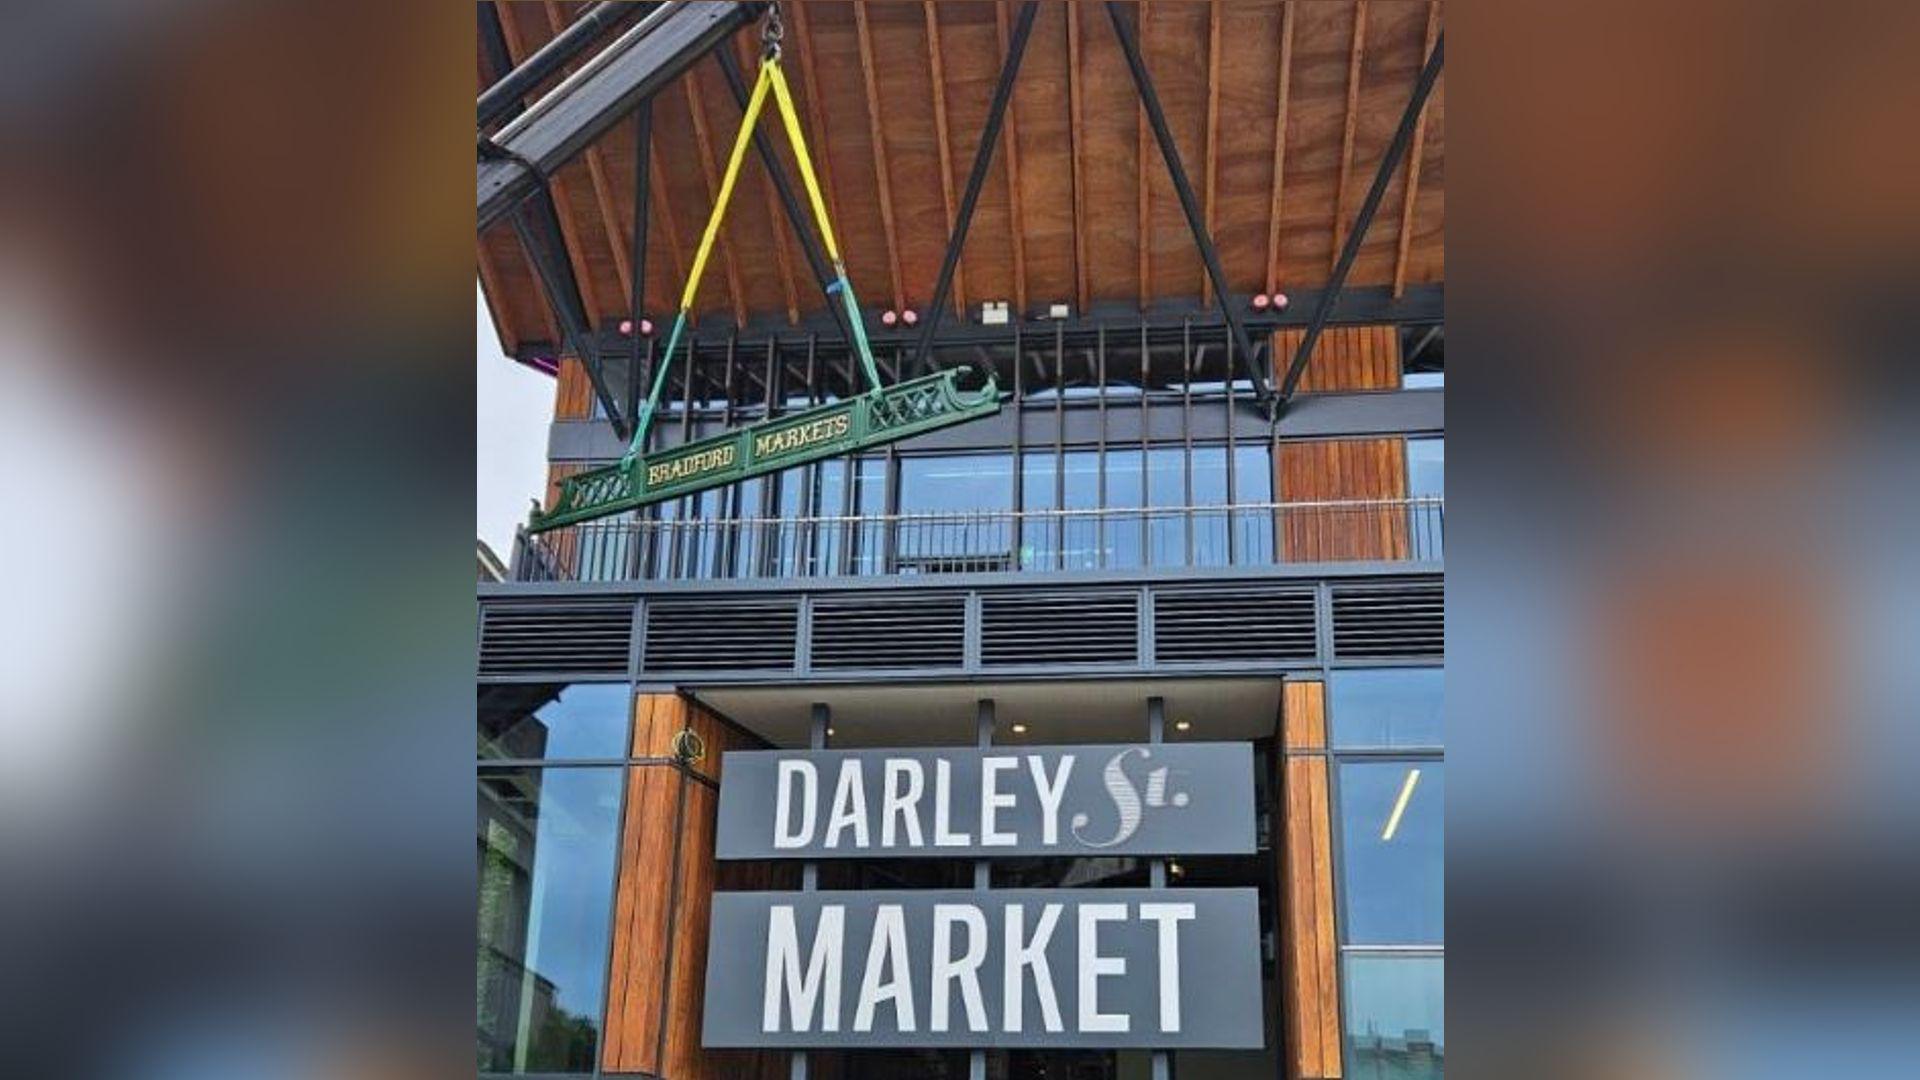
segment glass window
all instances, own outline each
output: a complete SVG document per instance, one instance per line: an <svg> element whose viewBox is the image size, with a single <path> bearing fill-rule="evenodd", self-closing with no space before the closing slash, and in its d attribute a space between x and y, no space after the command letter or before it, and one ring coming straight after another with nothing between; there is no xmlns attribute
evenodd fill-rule
<svg viewBox="0 0 1920 1080"><path fill-rule="evenodd" d="M1190 505L1197 508L1192 516L1193 564L1200 566L1223 566L1229 563L1227 511L1206 508L1222 507L1232 501L1228 492L1227 453L1225 446L1201 446L1193 448L1190 462L1191 484Z"/></svg>
<svg viewBox="0 0 1920 1080"><path fill-rule="evenodd" d="M1022 458L1022 511L1028 514L1021 523L1020 565L1022 569L1053 569L1057 564L1059 552L1059 519L1043 512L1055 509L1057 470L1057 458L1050 452L1024 454Z"/></svg>
<svg viewBox="0 0 1920 1080"><path fill-rule="evenodd" d="M590 1072L594 1069L602 1008L615 863L621 768L483 770L478 781L478 976L476 985L479 1071L507 1073Z"/></svg>
<svg viewBox="0 0 1920 1080"><path fill-rule="evenodd" d="M1242 505L1266 505L1272 503L1274 474L1271 448L1267 445L1237 445L1234 449L1234 503ZM1274 516L1269 512L1237 512L1234 517L1234 547L1236 560L1242 565L1265 565L1274 562Z"/></svg>
<svg viewBox="0 0 1920 1080"><path fill-rule="evenodd" d="M628 685L622 683L562 685L544 684L481 685L478 696L478 756L483 759L607 759L627 756L629 722Z"/></svg>
<svg viewBox="0 0 1920 1080"><path fill-rule="evenodd" d="M774 577L797 577L803 545L800 526L792 524L793 519L803 517L807 467L802 466L783 471L768 478L774 492L774 517L780 520L772 528L768 544Z"/></svg>
<svg viewBox="0 0 1920 1080"><path fill-rule="evenodd" d="M637 515L631 510L614 516L583 522L574 526L579 552L579 581L627 580L631 575L637 540Z"/></svg>
<svg viewBox="0 0 1920 1080"><path fill-rule="evenodd" d="M880 519L887 513L886 458L878 456L856 458L854 509L861 520L852 538L854 549L852 572L861 574L878 573L884 569L884 550L886 523Z"/></svg>
<svg viewBox="0 0 1920 1080"><path fill-rule="evenodd" d="M1438 369L1432 371L1408 371L1403 374L1402 387L1407 389L1444 388L1444 371Z"/></svg>
<svg viewBox="0 0 1920 1080"><path fill-rule="evenodd" d="M1347 1074L1348 1080L1437 1080L1444 1075L1444 960L1438 956L1347 955L1344 966Z"/></svg>
<svg viewBox="0 0 1920 1080"><path fill-rule="evenodd" d="M1417 438L1407 440L1408 474L1408 488L1410 496L1444 498L1444 438ZM1443 505L1421 504L1413 507L1410 532L1414 555L1419 558L1440 558L1443 552Z"/></svg>
<svg viewBox="0 0 1920 1080"><path fill-rule="evenodd" d="M902 515L940 515L931 519L901 521L895 548L899 565L908 572L994 571L1012 567L1012 457L1003 453L903 457L900 462L899 511Z"/></svg>
<svg viewBox="0 0 1920 1080"><path fill-rule="evenodd" d="M1331 673L1329 684L1332 743L1342 749L1378 747L1437 747L1443 745L1444 671L1440 667L1420 668L1341 670Z"/></svg>
<svg viewBox="0 0 1920 1080"><path fill-rule="evenodd" d="M1155 508L1181 508L1188 505L1186 477L1186 452L1184 447L1154 447L1146 454L1146 505ZM1149 564L1158 567L1181 567L1187 563L1187 515L1182 513L1147 514Z"/></svg>
<svg viewBox="0 0 1920 1080"><path fill-rule="evenodd" d="M1138 508L1144 505L1144 459L1140 449L1127 450L1109 450L1106 455L1106 507L1111 508ZM1113 568L1126 568L1142 566L1144 553L1144 515L1137 514L1111 514L1103 516L1102 544L1105 556L1104 565Z"/></svg>
<svg viewBox="0 0 1920 1080"><path fill-rule="evenodd" d="M1100 507L1100 455L1094 451L1068 451L1062 457L1062 510L1094 510ZM1101 564L1101 521L1096 515L1083 514L1062 517L1062 565L1067 569L1081 570L1098 568Z"/></svg>
<svg viewBox="0 0 1920 1080"><path fill-rule="evenodd" d="M847 514L847 460L830 458L815 465L816 477L813 512L814 516L825 518L841 518ZM814 573L821 575L834 575L842 573L842 556L846 543L845 526L840 521L818 525L814 548Z"/></svg>
<svg viewBox="0 0 1920 1080"><path fill-rule="evenodd" d="M1438 761L1345 761L1338 766L1345 941L1351 944L1439 944L1443 939L1443 765Z"/></svg>
<svg viewBox="0 0 1920 1080"><path fill-rule="evenodd" d="M731 574L736 577L758 576L763 529L756 525L739 526L732 540ZM750 521L762 518L763 480L756 477L733 485L732 492L731 514L736 519Z"/></svg>

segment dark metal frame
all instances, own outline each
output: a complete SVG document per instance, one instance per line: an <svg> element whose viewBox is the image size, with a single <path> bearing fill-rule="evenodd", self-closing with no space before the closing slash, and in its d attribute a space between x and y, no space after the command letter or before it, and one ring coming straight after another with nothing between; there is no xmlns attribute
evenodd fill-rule
<svg viewBox="0 0 1920 1080"><path fill-rule="evenodd" d="M678 0L668 3L616 40L491 138L481 138L477 176L477 228L484 230L544 185L548 177L607 130L637 104L686 72L701 56L759 17L766 4L754 2L730 3L717 0Z"/></svg>
<svg viewBox="0 0 1920 1080"><path fill-rule="evenodd" d="M660 3L630 3L623 0L602 0L579 16L568 26L517 67L500 66L506 73L479 96L477 103L477 125L483 128L518 107L527 93L576 57L601 34L637 15L651 13ZM483 3L482 19L499 20L497 6Z"/></svg>
<svg viewBox="0 0 1920 1080"><path fill-rule="evenodd" d="M1293 357L1279 392L1279 403L1283 409L1291 399L1334 304L1343 287L1362 243L1372 224L1392 175L1396 171L1410 144L1415 126L1442 67L1444 38L1443 33L1435 39L1433 49L1419 75L1393 138L1376 172L1371 186L1352 227L1348 232L1327 287L1319 296L1305 333Z"/></svg>

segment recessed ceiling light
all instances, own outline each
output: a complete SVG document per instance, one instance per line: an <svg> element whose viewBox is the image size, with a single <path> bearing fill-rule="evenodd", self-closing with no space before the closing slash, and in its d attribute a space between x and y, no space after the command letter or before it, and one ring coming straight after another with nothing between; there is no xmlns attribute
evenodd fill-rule
<svg viewBox="0 0 1920 1080"><path fill-rule="evenodd" d="M1182 719L1176 721L1174 726L1177 731L1184 732L1190 730L1192 726L1190 721Z"/></svg>
<svg viewBox="0 0 1920 1080"><path fill-rule="evenodd" d="M1027 724L1022 723L1015 723L1010 726L1013 734L1025 734L1028 730Z"/></svg>

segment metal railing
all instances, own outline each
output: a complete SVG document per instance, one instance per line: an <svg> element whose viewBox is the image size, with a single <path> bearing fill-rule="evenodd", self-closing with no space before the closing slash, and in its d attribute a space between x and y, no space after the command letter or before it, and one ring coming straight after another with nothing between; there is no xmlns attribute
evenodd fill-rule
<svg viewBox="0 0 1920 1080"><path fill-rule="evenodd" d="M1443 550L1444 498L1414 498L1179 507L717 519L638 518L630 514L515 537L512 581L739 580L875 575L1042 572L1252 566L1289 562L1439 561Z"/></svg>

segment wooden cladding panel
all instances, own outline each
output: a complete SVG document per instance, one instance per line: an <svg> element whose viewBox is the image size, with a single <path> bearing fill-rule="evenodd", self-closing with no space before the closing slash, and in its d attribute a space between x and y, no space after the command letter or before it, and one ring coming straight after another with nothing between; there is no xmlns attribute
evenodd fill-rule
<svg viewBox="0 0 1920 1080"><path fill-rule="evenodd" d="M1297 387L1298 392L1400 389L1402 359L1398 327L1390 325L1327 327L1316 341L1312 355ZM1305 334L1304 328L1279 330L1272 335L1276 385L1282 380Z"/></svg>
<svg viewBox="0 0 1920 1080"><path fill-rule="evenodd" d="M1287 749L1323 749L1326 742L1325 734L1324 683L1316 681L1289 681L1284 684L1283 713L1285 745Z"/></svg>
<svg viewBox="0 0 1920 1080"><path fill-rule="evenodd" d="M1327 759L1319 754L1289 754L1283 762L1283 854L1280 860L1282 1023L1285 1031L1284 1066L1288 1080L1331 1080L1342 1076L1340 1007L1334 905ZM1289 683L1284 688L1282 727L1291 750L1297 734L1304 739L1320 738L1325 729L1322 683Z"/></svg>
<svg viewBox="0 0 1920 1080"><path fill-rule="evenodd" d="M585 420L591 417L593 393L591 383L583 365L577 358L564 356L559 359L555 409L555 420Z"/></svg>
<svg viewBox="0 0 1920 1080"><path fill-rule="evenodd" d="M1407 492L1406 448L1402 438L1281 442L1275 457L1276 489L1282 502L1334 502L1405 499ZM1410 556L1409 527L1406 507L1393 505L1358 505L1351 507L1319 507L1283 512L1281 527L1286 559L1294 561L1354 560L1359 559L1404 560Z"/></svg>
<svg viewBox="0 0 1920 1080"><path fill-rule="evenodd" d="M677 694L638 695L635 702L633 754L638 757L668 757L675 733L690 727L705 744L706 754L686 771L664 764L631 767L616 897L606 1028L602 1045L602 1070L609 1073L642 1072L672 1080L714 1079L780 1080L786 1069L785 1053L703 1050L699 1043L712 894L718 881L734 888L792 888L784 869L765 864L719 865L713 855L719 766L724 751L759 747L758 740Z"/></svg>

